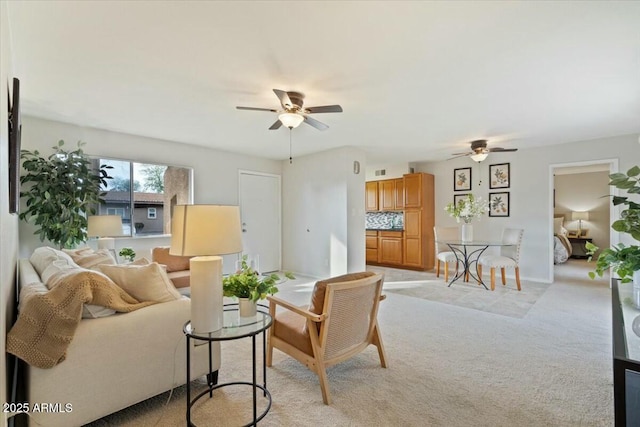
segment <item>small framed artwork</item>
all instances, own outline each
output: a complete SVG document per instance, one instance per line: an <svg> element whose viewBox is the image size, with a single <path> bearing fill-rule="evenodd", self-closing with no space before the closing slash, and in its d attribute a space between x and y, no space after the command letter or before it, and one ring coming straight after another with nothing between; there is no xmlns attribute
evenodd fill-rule
<svg viewBox="0 0 640 427"><path fill-rule="evenodd" d="M465 193L463 194L454 194L454 205L456 205L456 207L460 200L465 199L472 193Z"/></svg>
<svg viewBox="0 0 640 427"><path fill-rule="evenodd" d="M493 164L489 166L489 173L490 177L489 188L491 189L510 188L510 163L504 163L502 164Z"/></svg>
<svg viewBox="0 0 640 427"><path fill-rule="evenodd" d="M589 234L589 230L587 229L582 229L580 230L579 231L579 238L587 238Z"/></svg>
<svg viewBox="0 0 640 427"><path fill-rule="evenodd" d="M510 192L498 192L496 193L489 193L489 217L509 217L510 213Z"/></svg>
<svg viewBox="0 0 640 427"><path fill-rule="evenodd" d="M568 229L567 232L567 237L570 238L578 238L578 230L574 229Z"/></svg>
<svg viewBox="0 0 640 427"><path fill-rule="evenodd" d="M472 184L472 170L469 166L469 168L462 168L454 169L454 191L470 191Z"/></svg>

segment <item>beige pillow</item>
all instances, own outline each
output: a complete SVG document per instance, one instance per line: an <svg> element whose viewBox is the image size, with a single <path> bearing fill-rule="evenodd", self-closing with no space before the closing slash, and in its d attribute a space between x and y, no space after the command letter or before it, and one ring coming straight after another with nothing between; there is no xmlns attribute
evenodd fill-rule
<svg viewBox="0 0 640 427"><path fill-rule="evenodd" d="M108 249L101 249L94 251L89 248L88 251L84 249L66 252L73 260L76 264L83 268L98 271L98 266L102 264L116 264L116 261Z"/></svg>
<svg viewBox="0 0 640 427"><path fill-rule="evenodd" d="M182 298L180 294L172 284L163 268L156 262L145 265L137 265L133 264L123 265L102 265L98 266L99 270L105 274L124 290L139 301L166 302Z"/></svg>
<svg viewBox="0 0 640 427"><path fill-rule="evenodd" d="M563 234L563 224L564 218L562 217L556 217L558 218L554 218L554 235Z"/></svg>
<svg viewBox="0 0 640 427"><path fill-rule="evenodd" d="M40 247L35 249L30 258L30 262L40 277L47 267L55 261L64 261L70 265L76 265L70 256L64 252L50 247Z"/></svg>

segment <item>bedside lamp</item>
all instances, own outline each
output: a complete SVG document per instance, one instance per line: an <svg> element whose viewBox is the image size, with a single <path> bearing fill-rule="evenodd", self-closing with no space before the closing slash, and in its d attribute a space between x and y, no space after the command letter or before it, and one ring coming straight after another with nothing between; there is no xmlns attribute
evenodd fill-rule
<svg viewBox="0 0 640 427"><path fill-rule="evenodd" d="M221 329L223 325L223 304L222 271L223 261L221 255L242 252L241 224L239 206L205 205L176 205L173 212L170 254L181 256L193 256L190 261L191 309L191 324L194 331L202 333L214 332Z"/></svg>
<svg viewBox="0 0 640 427"><path fill-rule="evenodd" d="M120 215L96 215L88 217L87 233L87 237L98 237L98 249L106 249L112 251L115 258L115 240L112 236L122 236L122 219Z"/></svg>
<svg viewBox="0 0 640 427"><path fill-rule="evenodd" d="M578 237L582 237L582 233L581 224L582 220L588 220L589 218L589 212L587 211L577 212L579 211L573 211L571 215L571 219L575 221L576 220L580 221L579 222L578 233Z"/></svg>

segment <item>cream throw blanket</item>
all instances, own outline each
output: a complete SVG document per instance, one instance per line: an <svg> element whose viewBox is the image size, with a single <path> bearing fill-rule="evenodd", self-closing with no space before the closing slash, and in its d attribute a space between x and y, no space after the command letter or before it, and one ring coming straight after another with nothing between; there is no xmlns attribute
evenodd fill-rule
<svg viewBox="0 0 640 427"><path fill-rule="evenodd" d="M64 360L66 351L73 338L75 332L81 319L83 304L92 304L104 306L120 312L130 312L154 304L155 302L139 302L128 294L102 273L86 270L63 272L53 279L50 292L29 294L21 304L21 310L15 324L7 335L7 352L16 356L33 366L40 368L51 368Z"/></svg>

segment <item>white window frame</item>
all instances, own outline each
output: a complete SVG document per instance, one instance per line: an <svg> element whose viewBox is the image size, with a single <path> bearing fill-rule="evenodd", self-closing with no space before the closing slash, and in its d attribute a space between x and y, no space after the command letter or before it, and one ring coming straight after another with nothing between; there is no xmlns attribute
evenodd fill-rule
<svg viewBox="0 0 640 427"><path fill-rule="evenodd" d="M147 210L147 219L157 219L157 208L153 207L148 207Z"/></svg>

